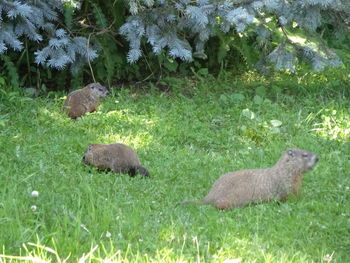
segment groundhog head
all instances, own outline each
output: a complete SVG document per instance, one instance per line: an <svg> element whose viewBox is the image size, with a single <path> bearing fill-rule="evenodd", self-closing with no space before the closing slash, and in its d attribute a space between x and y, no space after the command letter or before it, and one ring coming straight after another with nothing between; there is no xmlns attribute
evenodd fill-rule
<svg viewBox="0 0 350 263"><path fill-rule="evenodd" d="M86 86L88 88L91 90L91 95L96 98L103 98L107 96L109 92L108 92L107 88L103 86L99 83L98 82L96 83L91 83Z"/></svg>
<svg viewBox="0 0 350 263"><path fill-rule="evenodd" d="M100 168L106 168L104 167L100 167L98 166L99 160L99 154L98 149L96 152L96 150L99 146L99 144L93 144L89 146L85 152L82 160L85 164L90 165L95 165Z"/></svg>
<svg viewBox="0 0 350 263"><path fill-rule="evenodd" d="M292 165L301 172L306 172L311 170L315 165L318 161L318 157L315 153L300 149L294 148L290 149L289 149L282 154L282 158L284 162L289 163L287 164Z"/></svg>

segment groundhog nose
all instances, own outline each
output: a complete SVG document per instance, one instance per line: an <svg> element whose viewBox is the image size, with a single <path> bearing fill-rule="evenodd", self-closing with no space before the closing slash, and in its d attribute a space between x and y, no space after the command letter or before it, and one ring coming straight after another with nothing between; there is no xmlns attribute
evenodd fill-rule
<svg viewBox="0 0 350 263"><path fill-rule="evenodd" d="M319 160L319 159L316 155L315 162L316 164Z"/></svg>

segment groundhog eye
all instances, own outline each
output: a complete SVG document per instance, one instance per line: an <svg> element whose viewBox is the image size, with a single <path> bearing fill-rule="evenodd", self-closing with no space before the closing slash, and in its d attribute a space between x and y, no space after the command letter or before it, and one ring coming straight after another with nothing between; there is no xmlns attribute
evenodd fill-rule
<svg viewBox="0 0 350 263"><path fill-rule="evenodd" d="M303 157L305 158L309 156L308 155L307 153L303 153L302 156Z"/></svg>

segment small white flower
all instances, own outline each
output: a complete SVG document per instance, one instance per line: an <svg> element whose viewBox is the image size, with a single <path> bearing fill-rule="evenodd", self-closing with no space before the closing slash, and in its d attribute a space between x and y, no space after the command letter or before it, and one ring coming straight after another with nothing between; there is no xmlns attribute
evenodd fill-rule
<svg viewBox="0 0 350 263"><path fill-rule="evenodd" d="M335 252L333 250L332 254L326 254L323 259L325 261L330 262L333 258L333 256Z"/></svg>
<svg viewBox="0 0 350 263"><path fill-rule="evenodd" d="M31 209L34 213L37 209L37 206L33 205L32 204Z"/></svg>
<svg viewBox="0 0 350 263"><path fill-rule="evenodd" d="M34 197L38 197L39 193L38 191L32 191L31 196Z"/></svg>
<svg viewBox="0 0 350 263"><path fill-rule="evenodd" d="M111 238L112 235L108 230L105 235L107 239L108 238Z"/></svg>

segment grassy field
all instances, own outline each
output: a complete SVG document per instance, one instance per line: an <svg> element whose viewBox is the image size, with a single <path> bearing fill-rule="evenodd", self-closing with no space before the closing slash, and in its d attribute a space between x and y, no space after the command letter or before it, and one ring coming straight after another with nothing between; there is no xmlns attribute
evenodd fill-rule
<svg viewBox="0 0 350 263"><path fill-rule="evenodd" d="M186 80L182 79L166 79L160 91L152 85L137 89L115 89L97 111L73 122L61 112L63 94L52 94L46 98L30 99L19 96L14 92L0 91L0 262L32 261L39 262L224 262L350 262L350 83L348 75L333 75L277 76L269 80L248 73L238 80L228 75L216 80L207 75L205 79ZM240 169L269 167L277 161L282 151L290 147L297 147L316 152L321 160L313 171L304 176L301 198L292 198L283 203L275 202L222 212L210 206L175 205L182 200L203 198L215 180L223 173ZM89 144L123 142L133 147L138 152L141 162L151 173L151 179L101 172L81 164L83 153ZM32 196L32 191L38 191L39 196Z"/></svg>

